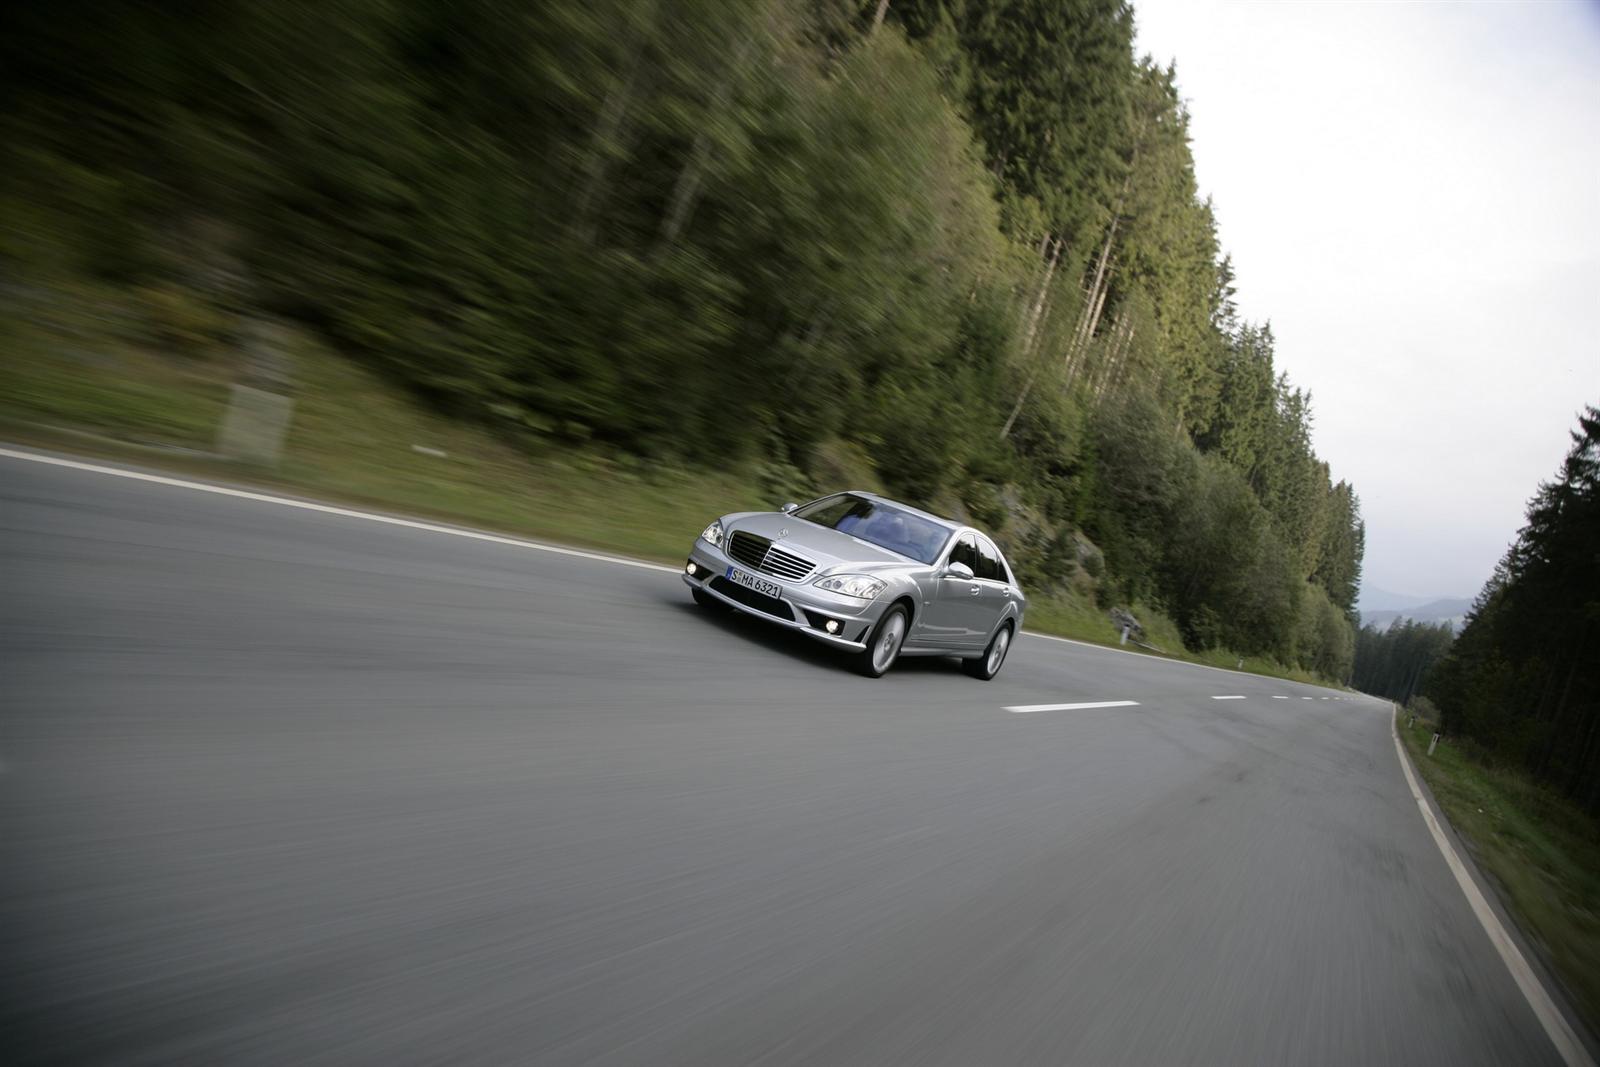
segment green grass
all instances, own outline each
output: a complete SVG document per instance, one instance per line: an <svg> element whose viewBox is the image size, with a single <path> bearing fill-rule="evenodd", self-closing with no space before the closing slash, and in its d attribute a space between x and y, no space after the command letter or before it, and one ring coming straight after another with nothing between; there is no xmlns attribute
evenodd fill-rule
<svg viewBox="0 0 1600 1067"><path fill-rule="evenodd" d="M1311 684L1329 686L1329 682L1305 670L1285 665L1266 657L1244 657L1225 649L1193 651L1185 647L1175 622L1151 605L1136 602L1130 609L1145 630L1144 643L1159 651L1139 647L1131 641L1122 647L1120 632L1111 621L1107 613L1085 595L1056 595L1030 597L1027 620L1028 628L1042 632L1203 665L1232 669Z"/></svg>
<svg viewBox="0 0 1600 1067"><path fill-rule="evenodd" d="M1468 743L1443 738L1431 757L1425 754L1435 726L1420 720L1408 729L1403 712L1399 731L1411 757L1451 823L1468 844L1481 867L1497 882L1524 932L1541 945L1592 1029L1600 1022L1600 824L1517 769L1493 764Z"/></svg>
<svg viewBox="0 0 1600 1067"><path fill-rule="evenodd" d="M0 373L0 413L14 420L70 427L91 427L106 433L148 443L208 449L225 409L232 366L206 360L182 361L155 357L132 347L106 345L93 351L75 351L71 355L42 351L35 338L7 338Z"/></svg>
<svg viewBox="0 0 1600 1067"><path fill-rule="evenodd" d="M96 289L49 309L50 314L0 323L0 432L12 440L149 463L154 449L161 465L205 476L269 486L675 563L710 517L730 511L771 507L780 502L756 491L761 481L752 465L692 471L584 450L545 450L539 455L513 447L480 426L436 414L359 364L299 336L294 343L295 410L283 462L270 472L193 454L212 450L231 384L242 376L238 357L224 346L191 345L186 356L156 355L157 340L142 324L150 315L127 295ZM1040 597L1030 603L1028 626L1039 631L1115 647L1121 637L1103 610L1083 596ZM1132 606L1147 631L1145 640L1171 658L1234 669L1239 657L1224 650L1191 654L1171 621L1147 604ZM1268 660L1251 658L1245 670L1312 683L1318 679ZM71 310L85 305L106 309L95 317ZM442 458L417 452L413 445L445 452Z"/></svg>
<svg viewBox="0 0 1600 1067"><path fill-rule="evenodd" d="M676 563L711 515L772 505L752 490L756 480L749 471L691 472L583 451L530 456L477 427L428 411L360 365L305 342L294 354L297 384L293 422L282 463L272 472L198 457L175 449L210 451L238 366L222 357L185 359L152 356L135 345L104 340L89 359L68 357L36 335L6 338L7 357L0 365L0 430L15 440L149 463L152 449L174 448L159 457L162 466L314 494ZM442 458L416 452L414 445L445 452Z"/></svg>

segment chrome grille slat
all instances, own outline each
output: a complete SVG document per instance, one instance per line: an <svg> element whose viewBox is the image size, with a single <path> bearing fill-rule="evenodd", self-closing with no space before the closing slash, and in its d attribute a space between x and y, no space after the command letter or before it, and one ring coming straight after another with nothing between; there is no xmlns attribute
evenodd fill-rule
<svg viewBox="0 0 1600 1067"><path fill-rule="evenodd" d="M814 568L814 564L810 561L776 547L770 547L762 564L762 569L767 572L791 580L799 580L809 574Z"/></svg>
<svg viewBox="0 0 1600 1067"><path fill-rule="evenodd" d="M790 581L798 581L809 575L815 568L814 562L774 546L769 539L743 531L734 531L728 538L728 554L736 561L755 570Z"/></svg>
<svg viewBox="0 0 1600 1067"><path fill-rule="evenodd" d="M728 546L728 554L737 561L745 565L759 570L770 545L770 540L742 531L735 531L730 536Z"/></svg>

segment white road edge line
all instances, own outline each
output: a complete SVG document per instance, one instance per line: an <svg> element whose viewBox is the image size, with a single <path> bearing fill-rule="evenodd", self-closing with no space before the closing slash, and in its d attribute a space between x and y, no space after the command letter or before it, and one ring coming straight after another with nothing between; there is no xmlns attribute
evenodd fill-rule
<svg viewBox="0 0 1600 1067"><path fill-rule="evenodd" d="M1409 788L1431 834L1475 914L1563 1060L1570 1067L1594 1067L1595 1062L1496 915L1439 824L1420 789L1409 758L1398 735L1393 706L1391 705L1391 736Z"/></svg>
<svg viewBox="0 0 1600 1067"><path fill-rule="evenodd" d="M1112 701L1009 706L1004 708L1005 711L1022 714L1048 711L1093 709L1117 707L1139 706L1139 702L1127 700Z"/></svg>
<svg viewBox="0 0 1600 1067"><path fill-rule="evenodd" d="M1212 695L1210 699L1217 700L1241 700L1246 699L1246 696L1242 695Z"/></svg>
<svg viewBox="0 0 1600 1067"><path fill-rule="evenodd" d="M626 558L536 542L439 524L401 518L297 499L116 468L0 447L0 456L226 496L436 533L669 573L677 573L677 568Z"/></svg>

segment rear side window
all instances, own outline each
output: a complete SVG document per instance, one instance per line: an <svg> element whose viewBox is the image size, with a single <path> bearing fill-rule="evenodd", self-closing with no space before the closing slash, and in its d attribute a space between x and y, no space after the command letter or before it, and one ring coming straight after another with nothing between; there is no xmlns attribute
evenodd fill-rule
<svg viewBox="0 0 1600 1067"><path fill-rule="evenodd" d="M1008 581L995 547L985 538L979 537L977 543L978 564L974 569L975 577L1004 583Z"/></svg>
<svg viewBox="0 0 1600 1067"><path fill-rule="evenodd" d="M968 566L978 578L982 576L979 572L981 562L971 534L964 534L952 550L949 563L962 563Z"/></svg>

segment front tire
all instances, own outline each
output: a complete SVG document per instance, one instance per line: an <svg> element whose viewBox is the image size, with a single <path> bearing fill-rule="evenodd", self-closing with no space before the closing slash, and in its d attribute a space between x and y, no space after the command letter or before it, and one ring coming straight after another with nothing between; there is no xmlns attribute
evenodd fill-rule
<svg viewBox="0 0 1600 1067"><path fill-rule="evenodd" d="M880 677L889 670L897 659L909 627L909 616L904 606L896 604L887 611L872 632L863 651L855 655L857 671L868 677L875 678Z"/></svg>
<svg viewBox="0 0 1600 1067"><path fill-rule="evenodd" d="M962 661L962 669L970 676L980 680L990 680L998 674L1006 659L1012 639L1012 624L1008 622L1000 627L981 657Z"/></svg>

